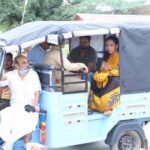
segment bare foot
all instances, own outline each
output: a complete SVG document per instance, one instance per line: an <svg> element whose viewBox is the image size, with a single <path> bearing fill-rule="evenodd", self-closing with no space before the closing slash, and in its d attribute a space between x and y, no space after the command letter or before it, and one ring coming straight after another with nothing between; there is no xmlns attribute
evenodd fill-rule
<svg viewBox="0 0 150 150"><path fill-rule="evenodd" d="M108 116L112 114L112 110L107 110L104 112L105 113L103 114Z"/></svg>

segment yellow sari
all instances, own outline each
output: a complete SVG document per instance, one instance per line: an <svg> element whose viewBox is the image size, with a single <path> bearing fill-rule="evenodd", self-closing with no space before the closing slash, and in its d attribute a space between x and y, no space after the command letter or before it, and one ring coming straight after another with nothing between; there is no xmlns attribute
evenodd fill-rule
<svg viewBox="0 0 150 150"><path fill-rule="evenodd" d="M89 106L90 108L101 112L105 112L105 111L114 109L119 103L120 95L120 87L116 87L118 88L113 89L109 92L105 94L100 97L96 95L91 92L91 94L93 97L92 101L90 98L89 102ZM119 54L120 53L116 52L114 54L109 57L106 63L111 66L111 69L106 71L98 71L94 74L93 78L96 82L96 86L99 88L105 88L108 82L108 79L109 75L117 77L119 77L119 68L118 70L119 64Z"/></svg>

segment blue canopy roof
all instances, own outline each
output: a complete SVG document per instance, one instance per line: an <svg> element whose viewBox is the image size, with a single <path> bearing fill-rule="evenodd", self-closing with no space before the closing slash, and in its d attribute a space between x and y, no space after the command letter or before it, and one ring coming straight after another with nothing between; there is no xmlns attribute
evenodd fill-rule
<svg viewBox="0 0 150 150"><path fill-rule="evenodd" d="M113 27L113 25L108 25L96 22L90 23L92 22L86 22L80 21L82 22L68 21L36 21L34 22L27 23L25 24L20 26L6 32L0 35L0 40L4 40L6 43L6 45L18 45L25 42L41 37L46 36L50 34L58 34L70 32L74 31L85 30L89 30L103 28Z"/></svg>

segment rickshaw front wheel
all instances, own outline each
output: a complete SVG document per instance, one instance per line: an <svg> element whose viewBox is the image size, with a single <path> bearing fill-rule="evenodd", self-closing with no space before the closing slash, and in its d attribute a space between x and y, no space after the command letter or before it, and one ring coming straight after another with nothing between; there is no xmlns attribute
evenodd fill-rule
<svg viewBox="0 0 150 150"><path fill-rule="evenodd" d="M117 142L113 144L115 145L111 145L109 148L109 150L140 150L141 146L141 138L139 134L135 131L124 131L117 137L116 141Z"/></svg>

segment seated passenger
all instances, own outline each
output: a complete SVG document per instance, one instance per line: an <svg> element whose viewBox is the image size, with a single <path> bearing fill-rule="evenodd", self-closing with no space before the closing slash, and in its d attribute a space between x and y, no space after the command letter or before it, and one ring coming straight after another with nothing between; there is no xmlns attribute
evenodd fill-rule
<svg viewBox="0 0 150 150"><path fill-rule="evenodd" d="M61 69L61 63L60 52L60 48L64 46L63 44L61 45L51 45L50 49L47 53L46 57L45 58L45 63L47 64L51 64L55 65L56 70L57 69ZM71 63L68 59L64 58L63 59L64 66L65 72L63 73L67 74L71 74L72 73L67 71L82 71L86 73L88 73L88 69L85 64L81 63ZM67 91L73 91L84 90L85 88L85 83L78 83L80 84L75 84L71 85L73 84L64 85L64 90ZM81 78L76 76L72 76L74 77L66 77L64 78L64 82L70 82L81 81ZM60 71L56 71L56 77L57 85L60 85L61 81L61 73Z"/></svg>
<svg viewBox="0 0 150 150"><path fill-rule="evenodd" d="M0 87L0 111L6 107L10 106L10 101L11 93L9 88L8 87L8 86L4 87ZM13 70L12 63L13 65L13 55L11 53L7 53L5 57L4 66L3 74L7 73L8 72Z"/></svg>
<svg viewBox="0 0 150 150"><path fill-rule="evenodd" d="M10 107L8 107L0 111L0 149L9 150L11 150L14 142L18 140L20 138L24 136L25 136L24 139L25 143L29 143L30 139L31 132L34 130L37 124L38 120L38 114L39 113L35 112L28 113L25 109L26 104L34 106L36 112L37 110L38 112L39 97L41 89L41 87L39 79L37 73L31 69L29 67L28 61L26 57L21 55L18 55L15 59L15 67L16 69L5 74L5 79L6 80L0 81L0 87L8 86L10 88L11 92L11 100Z"/></svg>
<svg viewBox="0 0 150 150"><path fill-rule="evenodd" d="M93 74L94 70L95 72L96 59L97 61L96 50L92 47L90 45L90 36L81 36L83 37L79 37L79 46L78 46L71 50L70 55L69 53L68 58L71 62L78 63L84 63L88 68L89 73L88 78L89 81L91 81ZM84 77L83 78L84 80Z"/></svg>
<svg viewBox="0 0 150 150"><path fill-rule="evenodd" d="M110 35L106 40L106 49L109 55L107 60L103 62L101 67L99 71L96 71L93 77L93 81L91 87L91 94L89 98L89 107L92 109L102 112L107 115L111 114L113 109L119 104L120 91L119 76L119 62L118 43L118 39L116 36L112 35Z"/></svg>

